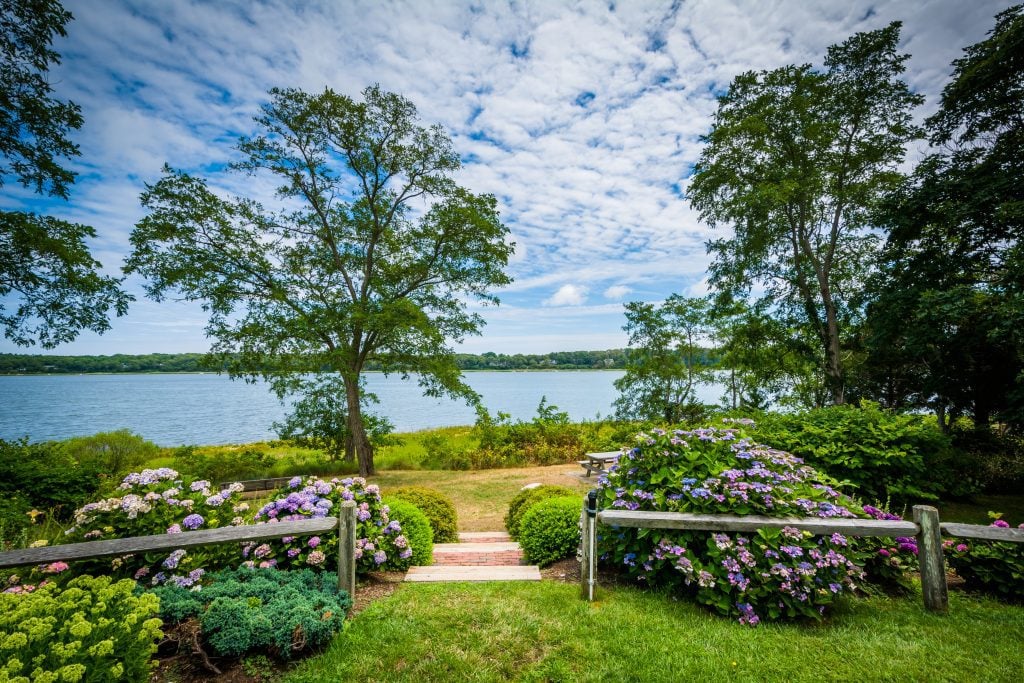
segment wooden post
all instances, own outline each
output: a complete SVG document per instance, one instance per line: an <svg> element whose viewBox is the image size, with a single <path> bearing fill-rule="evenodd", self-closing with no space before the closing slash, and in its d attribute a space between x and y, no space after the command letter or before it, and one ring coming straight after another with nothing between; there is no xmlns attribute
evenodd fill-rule
<svg viewBox="0 0 1024 683"><path fill-rule="evenodd" d="M923 598L926 610L945 613L948 609L948 596L938 510L932 506L916 505L913 509L913 520L920 527L917 537L918 555L922 585Z"/></svg>
<svg viewBox="0 0 1024 683"><path fill-rule="evenodd" d="M354 501L348 500L341 503L338 517L339 521L338 528L339 541L338 546L338 583L339 589L346 591L353 600L356 586L355 556L356 542L356 507Z"/></svg>

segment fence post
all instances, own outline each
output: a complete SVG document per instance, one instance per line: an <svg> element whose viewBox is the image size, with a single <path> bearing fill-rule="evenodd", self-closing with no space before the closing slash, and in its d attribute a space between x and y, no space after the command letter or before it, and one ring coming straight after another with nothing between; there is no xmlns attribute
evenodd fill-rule
<svg viewBox="0 0 1024 683"><path fill-rule="evenodd" d="M338 516L339 520L338 533L338 583L339 589L346 591L354 601L354 597L356 583L355 577L356 513L355 501L347 500L341 502Z"/></svg>
<svg viewBox="0 0 1024 683"><path fill-rule="evenodd" d="M948 609L948 596L938 510L932 506L917 505L913 507L913 521L920 527L917 538L918 554L924 603L929 611L945 613Z"/></svg>
<svg viewBox="0 0 1024 683"><path fill-rule="evenodd" d="M583 502L581 533L581 596L588 601L593 601L595 576L597 494L596 490L590 490Z"/></svg>

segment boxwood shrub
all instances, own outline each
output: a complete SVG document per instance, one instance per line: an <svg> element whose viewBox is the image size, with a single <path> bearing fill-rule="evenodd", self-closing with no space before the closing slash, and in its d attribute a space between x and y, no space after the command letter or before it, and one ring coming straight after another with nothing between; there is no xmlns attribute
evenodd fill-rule
<svg viewBox="0 0 1024 683"><path fill-rule="evenodd" d="M544 499L529 507L523 516L520 524L519 541L527 561L543 567L561 559L575 555L580 542L580 529L581 501L577 495Z"/></svg>
<svg viewBox="0 0 1024 683"><path fill-rule="evenodd" d="M415 486L406 486L387 491L389 498L395 498L404 500L413 504L425 514L430 523L433 534L433 543L453 543L458 542L458 531L457 514L454 504L447 496L436 490L425 487Z"/></svg>
<svg viewBox="0 0 1024 683"><path fill-rule="evenodd" d="M351 597L337 587L337 575L332 572L315 572L308 569L293 571L241 567L237 569L227 569L205 575L201 591L170 584L152 590L160 599L160 613L167 622L178 623L193 619L199 624L201 642L217 655L237 657L250 652L267 652L286 660L297 652L323 645L342 627L347 611L352 605Z"/></svg>
<svg viewBox="0 0 1024 683"><path fill-rule="evenodd" d="M407 540L408 545L413 551L409 557L397 557L388 563L388 568L398 571L405 571L411 566L423 566L432 564L433 540L433 534L431 526L427 517L417 506L405 500L394 498L387 498L383 501L390 511L390 518L400 524L402 533Z"/></svg>
<svg viewBox="0 0 1024 683"><path fill-rule="evenodd" d="M720 533L607 527L599 526L600 558L641 583L668 586L746 624L754 625L764 619L819 618L841 594L854 590L864 572L848 557L848 540L840 534L816 537L791 527L746 533ZM599 499L601 507L642 510L844 518L866 516L857 503L834 488L832 482L791 454L752 442L742 430L711 428L669 432L655 430L639 435L636 447L624 454L608 474L600 477Z"/></svg>
<svg viewBox="0 0 1024 683"><path fill-rule="evenodd" d="M162 636L160 619L156 617L159 600L152 594L135 595L136 583L129 580L114 581L109 577L80 576L72 580L63 589L52 583L36 587L16 586L0 594L0 680L23 681L102 681L114 680L145 681L150 677L150 657L156 650L156 643Z"/></svg>
<svg viewBox="0 0 1024 683"><path fill-rule="evenodd" d="M526 488L517 493L510 502L508 511L505 517L505 525L511 538L515 540L519 538L521 518L532 505L543 500L555 497L574 496L578 493L567 487L555 485L542 485L531 488ZM582 505L582 497L580 497L580 505Z"/></svg>

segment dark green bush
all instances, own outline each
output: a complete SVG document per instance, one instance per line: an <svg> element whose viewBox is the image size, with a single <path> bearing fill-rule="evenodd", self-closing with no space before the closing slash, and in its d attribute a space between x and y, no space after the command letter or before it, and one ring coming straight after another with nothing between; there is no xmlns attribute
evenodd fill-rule
<svg viewBox="0 0 1024 683"><path fill-rule="evenodd" d="M0 492L6 497L17 494L38 510L54 511L56 518L67 520L76 507L94 497L106 475L100 471L83 467L67 453L62 444L54 442L30 443L25 438L17 441L0 441Z"/></svg>
<svg viewBox="0 0 1024 683"><path fill-rule="evenodd" d="M500 413L494 419L484 410L479 410L474 432L480 443L477 455L478 460L503 467L527 465L547 465L571 462L582 457L588 448L584 440L585 429L581 425L570 421L568 414L542 398L534 418L527 422L521 421L511 422L509 414Z"/></svg>
<svg viewBox="0 0 1024 683"><path fill-rule="evenodd" d="M1019 603L1024 602L1024 543L953 539L945 541L944 545L950 567L963 579L968 588L988 593L1006 601ZM1009 524L998 518L990 526L1008 528Z"/></svg>
<svg viewBox="0 0 1024 683"><path fill-rule="evenodd" d="M151 594L134 595L136 583L127 579L114 583L108 577L81 576L73 579L63 589L52 583L38 586L31 592L23 585L19 594L0 593L0 681L72 681L147 681L150 676L150 659L161 636L161 621L157 618L158 600Z"/></svg>
<svg viewBox="0 0 1024 683"><path fill-rule="evenodd" d="M433 542L433 534L430 523L426 515L414 504L398 498L384 499L384 504L389 507L389 518L398 522L401 527L401 534L404 535L413 551L411 556L407 558L393 557L387 568L397 571L405 571L411 566L423 566L432 564Z"/></svg>
<svg viewBox="0 0 1024 683"><path fill-rule="evenodd" d="M538 487L524 489L517 493L510 502L508 511L505 517L505 525L511 538L518 539L522 517L531 506L543 500L556 497L577 495L575 491L567 487L555 485L543 485Z"/></svg>
<svg viewBox="0 0 1024 683"><path fill-rule="evenodd" d="M887 500L896 505L935 500L955 489L958 494L967 493L953 471L954 453L950 439L941 433L926 416L897 414L881 409L876 403L864 402L859 406L835 406L791 414L765 413L757 423L752 435L758 440L802 458L810 465L843 482L862 500Z"/></svg>
<svg viewBox="0 0 1024 683"><path fill-rule="evenodd" d="M388 492L391 497L401 499L413 504L425 514L430 523L433 534L433 543L454 543L458 541L458 534L457 513L453 503L449 498L440 492L426 487L411 486L397 488Z"/></svg>
<svg viewBox="0 0 1024 683"><path fill-rule="evenodd" d="M152 590L160 599L160 614L166 621L177 623L193 618L199 623L202 641L217 655L238 657L248 652L264 651L286 660L301 650L322 646L342 627L346 613L352 604L350 596L337 588L337 576L333 573L319 573L311 570L287 571L272 569L242 569L226 569L207 575L202 590L196 591L169 584Z"/></svg>
<svg viewBox="0 0 1024 683"><path fill-rule="evenodd" d="M977 430L967 427L953 430L952 435L953 442L959 454L955 467L957 475L962 479L974 482L979 489L991 494L1012 494L1024 490L1024 438L1017 434L1000 432L996 430Z"/></svg>
<svg viewBox="0 0 1024 683"><path fill-rule="evenodd" d="M577 496L566 496L542 500L531 506L522 517L519 535L519 541L527 561L541 566L545 566L561 559L572 556L576 553L580 539L579 523L581 512L581 502Z"/></svg>

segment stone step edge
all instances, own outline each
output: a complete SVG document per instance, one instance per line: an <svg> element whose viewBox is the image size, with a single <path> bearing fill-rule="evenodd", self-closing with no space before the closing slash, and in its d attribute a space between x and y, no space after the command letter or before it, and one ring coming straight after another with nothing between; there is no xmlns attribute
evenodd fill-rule
<svg viewBox="0 0 1024 683"><path fill-rule="evenodd" d="M472 552L478 553L511 552L522 550L517 542L464 542L466 543L442 544L433 544L434 552L449 553Z"/></svg>

